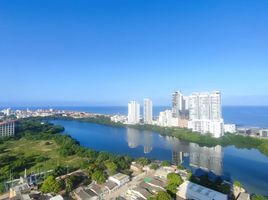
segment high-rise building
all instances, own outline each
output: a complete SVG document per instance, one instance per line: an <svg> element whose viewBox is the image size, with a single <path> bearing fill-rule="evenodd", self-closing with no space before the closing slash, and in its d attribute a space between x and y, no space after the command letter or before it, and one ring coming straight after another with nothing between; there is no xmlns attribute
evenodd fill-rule
<svg viewBox="0 0 268 200"><path fill-rule="evenodd" d="M185 108L185 101L181 92L179 91L175 91L172 95L172 117L177 117L175 118L179 117L180 113L181 110L182 112Z"/></svg>
<svg viewBox="0 0 268 200"><path fill-rule="evenodd" d="M15 121L11 120L13 121L8 121L0 122L0 138L3 137L7 137L14 136L15 132Z"/></svg>
<svg viewBox="0 0 268 200"><path fill-rule="evenodd" d="M212 133L214 137L220 137L223 135L224 131L224 126L222 117L221 104L221 95L219 91L212 91L214 92L193 93L193 94L189 96L189 119L190 119L189 123L188 128L190 128L194 131L204 133Z"/></svg>
<svg viewBox="0 0 268 200"><path fill-rule="evenodd" d="M222 118L221 109L221 95L219 91L214 91L210 93L209 92L197 93L193 93L193 94L189 96L189 116L190 120L200 119L211 120L219 120Z"/></svg>
<svg viewBox="0 0 268 200"><path fill-rule="evenodd" d="M172 125L172 117L173 119L172 115L172 111L170 110L167 110L160 112L158 124L160 125L158 126L171 127Z"/></svg>
<svg viewBox="0 0 268 200"><path fill-rule="evenodd" d="M147 99L144 99L144 123L147 124L152 124L153 118L153 107L152 102L151 100L146 98Z"/></svg>
<svg viewBox="0 0 268 200"><path fill-rule="evenodd" d="M138 102L134 101L130 101L128 104L128 123L131 124L136 124L140 122L140 104Z"/></svg>

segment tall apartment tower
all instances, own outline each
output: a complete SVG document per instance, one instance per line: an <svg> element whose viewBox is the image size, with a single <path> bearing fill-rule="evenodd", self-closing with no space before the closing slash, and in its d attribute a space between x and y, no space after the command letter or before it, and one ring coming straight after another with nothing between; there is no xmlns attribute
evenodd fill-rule
<svg viewBox="0 0 268 200"><path fill-rule="evenodd" d="M134 101L130 101L128 104L128 123L131 124L136 124L140 122L140 104L138 102Z"/></svg>
<svg viewBox="0 0 268 200"><path fill-rule="evenodd" d="M176 117L175 118L179 117L181 111L185 110L185 100L181 92L179 91L174 91L176 92L172 93L172 117Z"/></svg>
<svg viewBox="0 0 268 200"><path fill-rule="evenodd" d="M203 133L212 133L214 137L218 137L222 136L224 131L223 128L223 123L221 107L221 93L218 91L212 91L214 92L193 93L193 94L189 96L189 118L191 121L188 128L192 128L194 132L195 131Z"/></svg>
<svg viewBox="0 0 268 200"><path fill-rule="evenodd" d="M189 116L190 120L200 119L209 120L219 120L222 118L221 103L221 93L218 91L214 91L210 93L209 92L199 93L193 93L193 94L189 96Z"/></svg>
<svg viewBox="0 0 268 200"><path fill-rule="evenodd" d="M143 113L144 111L143 115L144 113L144 123L147 124L152 124L153 116L153 107L152 102L151 100L146 98L145 100L144 98L144 108Z"/></svg>

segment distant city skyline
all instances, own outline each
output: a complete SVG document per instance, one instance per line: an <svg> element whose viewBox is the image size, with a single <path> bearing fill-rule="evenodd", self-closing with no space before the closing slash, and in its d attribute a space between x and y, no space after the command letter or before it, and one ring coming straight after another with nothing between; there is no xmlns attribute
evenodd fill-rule
<svg viewBox="0 0 268 200"><path fill-rule="evenodd" d="M245 0L205 1L163 1L153 0L145 1L141 0L129 1L120 0L84 1L47 0L33 1L16 1L2 0L0 4L0 82L1 88L0 105L5 107L18 106L123 106L132 99L142 102L144 97L148 97L157 105L163 105L170 106L170 94L180 89L186 96L193 92L220 90L222 95L222 105L268 105L268 12L268 0L249 1Z"/></svg>

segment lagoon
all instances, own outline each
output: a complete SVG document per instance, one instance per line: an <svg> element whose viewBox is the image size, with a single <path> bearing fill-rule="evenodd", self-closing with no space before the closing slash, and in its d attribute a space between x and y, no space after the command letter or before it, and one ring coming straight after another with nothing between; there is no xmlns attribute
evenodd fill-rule
<svg viewBox="0 0 268 200"><path fill-rule="evenodd" d="M244 185L248 192L268 195L268 158L255 149L239 149L233 146L223 147L219 146L211 147L202 147L197 144L183 141L173 137L163 136L157 133L150 131L139 130L130 128L121 128L83 122L64 120L51 120L52 123L63 126L65 130L64 134L69 134L83 146L96 150L109 152L122 155L128 155L132 157L146 157L161 160L169 160L175 164L180 164L192 170L200 169L213 172L214 174L219 175L231 180L238 180Z"/></svg>

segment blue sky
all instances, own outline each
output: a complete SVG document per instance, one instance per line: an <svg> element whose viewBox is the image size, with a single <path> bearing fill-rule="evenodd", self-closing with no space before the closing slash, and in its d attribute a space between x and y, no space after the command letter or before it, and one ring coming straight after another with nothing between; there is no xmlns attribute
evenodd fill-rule
<svg viewBox="0 0 268 200"><path fill-rule="evenodd" d="M166 1L150 0L83 0L78 1L60 0L0 0L0 82L1 86L0 105L125 105L128 101L133 99L140 100L144 97L149 97L158 105L170 105L170 95L173 90L180 89L186 94L196 91L202 91L218 89L222 91L224 105L268 105L268 0L226 0L220 1L210 0L170 0Z"/></svg>

